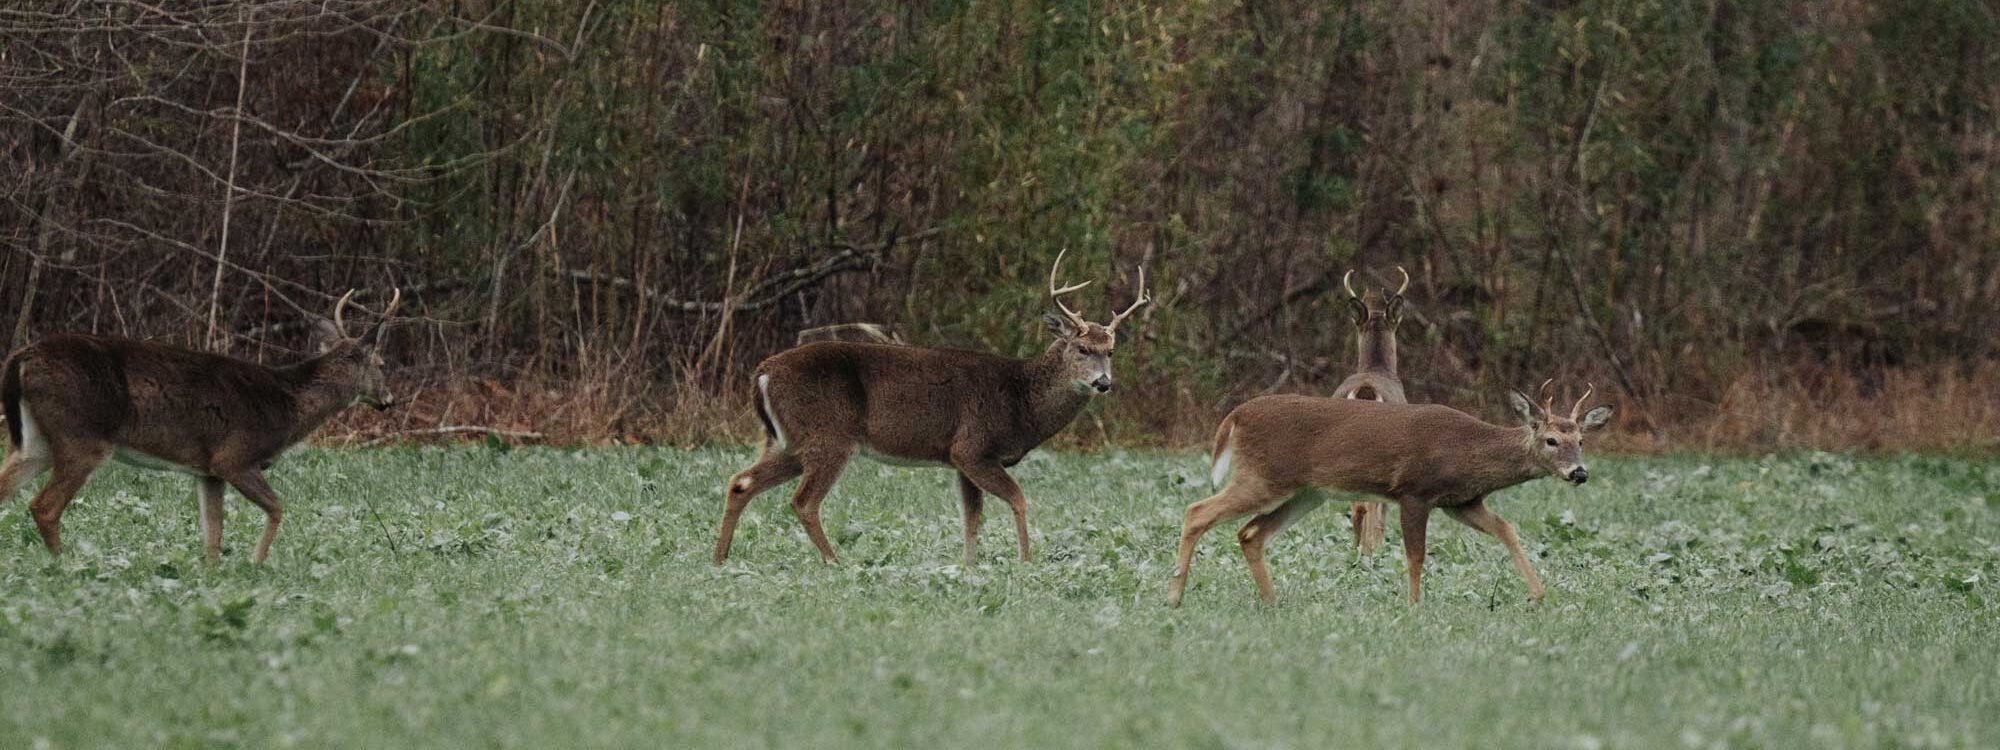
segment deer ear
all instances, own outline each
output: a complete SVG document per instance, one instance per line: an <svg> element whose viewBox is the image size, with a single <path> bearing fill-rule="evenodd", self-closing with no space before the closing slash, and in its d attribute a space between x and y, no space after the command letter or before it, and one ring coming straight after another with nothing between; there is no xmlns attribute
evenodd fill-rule
<svg viewBox="0 0 2000 750"><path fill-rule="evenodd" d="M1614 408L1608 404L1592 409L1583 416L1580 425L1583 429L1594 429L1607 423L1613 415Z"/></svg>
<svg viewBox="0 0 2000 750"><path fill-rule="evenodd" d="M1509 403L1513 410L1524 423L1532 425L1536 422L1535 408L1528 398L1517 390L1510 390L1508 394Z"/></svg>
<svg viewBox="0 0 2000 750"><path fill-rule="evenodd" d="M1399 322L1404 313L1406 299L1401 295L1392 296L1387 305L1387 310L1386 315L1392 327Z"/></svg>
<svg viewBox="0 0 2000 750"><path fill-rule="evenodd" d="M1054 312L1046 313L1042 319L1046 328L1060 337L1067 339L1075 336L1077 332L1075 327L1067 317Z"/></svg>
<svg viewBox="0 0 2000 750"><path fill-rule="evenodd" d="M1368 316L1368 311L1364 302L1358 298L1349 296L1347 302L1356 325L1359 325L1367 321Z"/></svg>
<svg viewBox="0 0 2000 750"><path fill-rule="evenodd" d="M316 320L309 340L309 346L315 351L322 354L329 352L340 344L344 338L342 333L331 320L322 318Z"/></svg>

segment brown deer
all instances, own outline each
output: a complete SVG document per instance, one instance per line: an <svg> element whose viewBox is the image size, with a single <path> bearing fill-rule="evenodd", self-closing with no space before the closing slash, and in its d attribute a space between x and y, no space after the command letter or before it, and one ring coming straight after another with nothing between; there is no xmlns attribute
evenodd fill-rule
<svg viewBox="0 0 2000 750"><path fill-rule="evenodd" d="M1396 330L1404 312L1405 297L1410 281L1407 271L1398 265L1403 281L1399 289L1384 302L1373 289L1357 296L1350 282L1352 271L1343 276L1342 284L1349 296L1348 302L1357 330L1357 371L1342 382L1333 393L1334 398L1370 400L1392 403L1408 403L1398 374ZM1357 546L1363 554L1372 554L1381 547L1385 534L1385 522L1381 502L1356 502L1351 509Z"/></svg>
<svg viewBox="0 0 2000 750"><path fill-rule="evenodd" d="M1443 509L1455 519L1502 541L1535 600L1545 593L1512 528L1485 505L1488 494L1549 474L1581 486L1588 478L1580 447L1584 432L1607 423L1613 412L1609 405L1578 413L1593 391L1586 391L1565 417L1554 414L1549 399L1536 406L1518 391L1509 391L1510 404L1523 423L1517 427L1495 426L1449 407L1282 395L1255 398L1229 413L1216 432L1212 473L1219 484L1226 475L1229 484L1219 493L1187 508L1169 589L1169 604L1179 605L1197 540L1216 523L1258 513L1236 536L1263 600L1271 603L1276 597L1264 565L1264 544L1289 521L1325 502L1324 489L1380 496L1400 506L1402 536L1408 567L1410 602L1419 601L1428 520L1433 509Z"/></svg>
<svg viewBox="0 0 2000 750"><path fill-rule="evenodd" d="M1070 422L1093 395L1112 391L1111 357L1121 322L1149 300L1141 268L1137 299L1103 326L1091 323L1062 303L1061 296L1087 287L1090 281L1057 288L1061 253L1050 270L1050 294L1059 310L1043 319L1056 338L1041 355L1023 361L973 351L845 342L820 342L794 348L766 359L754 373L755 409L766 435L757 463L732 477L713 558L717 566L725 562L740 515L757 493L800 476L791 507L826 564L837 562L820 522L819 504L858 447L882 461L949 466L957 470L964 529L965 562L973 564L985 493L1001 497L1012 509L1020 559L1030 559L1026 498L1006 470Z"/></svg>
<svg viewBox="0 0 2000 750"><path fill-rule="evenodd" d="M53 468L52 477L32 499L29 510L50 553L61 554L60 526L64 509L94 470L108 458L143 467L184 472L196 476L207 561L219 561L225 482L266 513L266 525L252 559L262 564L281 521L282 505L261 474L277 457L327 419L358 401L383 409L393 404L378 350L382 326L400 303L399 291L375 325L360 338L347 338L342 315L355 293L350 291L336 303L331 324L321 321L321 353L317 357L286 367L269 367L224 356L117 337L68 334L51 336L15 352L5 363L0 382L11 450L0 466L0 502L10 499L21 484Z"/></svg>

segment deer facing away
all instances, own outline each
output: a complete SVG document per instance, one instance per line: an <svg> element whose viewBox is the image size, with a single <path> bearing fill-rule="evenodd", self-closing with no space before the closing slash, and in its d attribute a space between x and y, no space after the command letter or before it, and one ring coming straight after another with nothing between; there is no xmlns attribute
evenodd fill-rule
<svg viewBox="0 0 2000 750"><path fill-rule="evenodd" d="M1050 271L1050 293L1060 312L1043 319L1056 338L1041 355L1023 361L972 351L844 342L820 342L794 348L766 359L754 373L755 411L765 429L765 442L756 464L731 477L713 560L718 566L726 560L740 515L754 496L798 476L801 481L792 498L792 508L825 564L837 561L820 523L819 504L858 447L886 461L950 466L956 470L964 525L965 562L973 563L986 493L1000 497L1011 507L1021 560L1030 559L1026 498L1006 470L1069 423L1094 395L1113 389L1110 361L1120 323L1148 300L1142 268L1137 300L1102 326L1090 322L1062 303L1061 296L1086 287L1089 281L1057 289L1060 253Z"/></svg>
<svg viewBox="0 0 2000 750"><path fill-rule="evenodd" d="M262 564L281 520L282 505L261 474L279 455L333 415L358 401L386 409L394 401L385 384L378 348L382 321L360 338L347 338L341 315L355 293L351 291L336 304L331 325L322 320L320 355L286 367L268 367L229 357L123 338L70 334L49 336L11 355L0 374L0 401L4 401L11 450L0 465L0 503L11 498L22 483L52 469L51 477L28 506L48 550L60 554L63 511L94 470L110 457L141 467L184 472L196 476L206 559L218 561L222 535L224 484L232 486L266 513L266 525L252 560ZM385 322L400 302L399 291L381 317Z"/></svg>
<svg viewBox="0 0 2000 750"><path fill-rule="evenodd" d="M1351 270L1343 277L1342 283L1348 294L1348 302L1357 331L1357 370L1340 384L1333 393L1334 398L1369 400L1391 403L1408 403L1398 374L1396 330L1402 319L1410 276L1399 266L1403 279L1401 287L1385 301L1372 288L1363 295L1356 295L1350 282ZM1363 554L1372 554L1381 547L1385 536L1385 522L1382 503L1358 502L1352 505L1352 520L1357 546Z"/></svg>
<svg viewBox="0 0 2000 750"><path fill-rule="evenodd" d="M1187 508L1169 589L1169 604L1179 604L1198 539L1216 524L1235 517L1255 515L1236 535L1262 599L1274 602L1276 597L1264 565L1264 546L1285 524L1326 501L1321 489L1378 495L1399 505L1411 603L1419 601L1428 519L1435 508L1500 541L1507 549L1534 599L1545 593L1511 526L1485 506L1488 494L1549 474L1581 486L1588 478L1580 446L1585 431L1607 423L1613 407L1603 406L1577 414L1592 393L1588 390L1566 416L1555 414L1549 400L1536 405L1514 390L1508 400L1523 424L1514 428L1490 424L1448 407L1281 395L1251 399L1224 418L1215 438L1213 474L1224 490Z"/></svg>

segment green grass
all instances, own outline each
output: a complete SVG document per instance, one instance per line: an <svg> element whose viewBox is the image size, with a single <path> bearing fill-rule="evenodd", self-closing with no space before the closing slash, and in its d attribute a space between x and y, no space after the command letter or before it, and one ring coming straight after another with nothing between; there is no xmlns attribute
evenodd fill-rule
<svg viewBox="0 0 2000 750"><path fill-rule="evenodd" d="M827 502L827 523L845 562L820 567L779 489L753 504L725 569L707 564L724 480L748 461L745 451L407 449L355 452L300 450L271 473L290 510L267 568L245 563L260 516L232 494L225 563L202 566L189 478L108 467L67 514L68 554L51 562L16 499L0 523L0 747L1210 747L1982 747L2000 743L2000 609L1992 602L2000 548L2000 464L1953 458L1854 459L1818 454L1751 460L1597 459L1586 488L1541 481L1499 494L1492 505L1518 526L1552 593L1532 604L1499 545L1438 517L1421 607L1404 604L1400 554L1358 560L1334 505L1308 517L1272 543L1279 606L1260 606L1227 526L1206 538L1183 609L1161 605L1182 507L1206 495L1200 460L1182 453L1037 454L1015 471L1031 498L1037 561L1015 564L1005 506L990 507L979 567L961 569L955 495L949 472L855 462Z"/></svg>

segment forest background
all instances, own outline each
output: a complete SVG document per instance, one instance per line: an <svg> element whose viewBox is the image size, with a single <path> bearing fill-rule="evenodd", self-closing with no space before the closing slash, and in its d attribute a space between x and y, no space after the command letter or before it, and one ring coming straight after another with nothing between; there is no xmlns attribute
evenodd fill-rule
<svg viewBox="0 0 2000 750"><path fill-rule="evenodd" d="M758 360L825 324L877 322L905 341L1028 355L1042 348L1048 263L1066 247L1072 277L1099 279L1080 299L1093 317L1129 302L1141 266L1156 290L1115 359L1121 390L1097 402L1063 439L1078 444L1198 445L1226 409L1260 392L1326 392L1353 367L1354 346L1340 276L1380 289L1412 275L1400 366L1412 397L1501 418L1501 392L1551 379L1622 405L1613 444L1620 449L1997 449L2000 432L2000 188L2000 17L1976 0L1603 2L661 2L325 0L156 4L38 1L0 8L0 311L15 347L56 331L109 332L281 363L302 356L309 321L351 287L370 308L400 287L409 319L393 331L389 353L407 408L346 416L329 433L336 443L463 435L562 442L751 440L746 376Z"/></svg>

